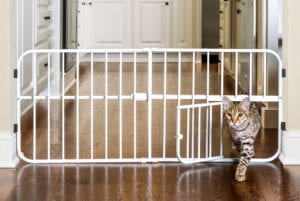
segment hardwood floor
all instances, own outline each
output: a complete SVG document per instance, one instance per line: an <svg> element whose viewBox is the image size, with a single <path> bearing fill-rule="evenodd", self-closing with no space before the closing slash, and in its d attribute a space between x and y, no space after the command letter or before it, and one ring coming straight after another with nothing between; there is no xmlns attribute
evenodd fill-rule
<svg viewBox="0 0 300 201"><path fill-rule="evenodd" d="M128 164L96 164L42 165L27 164L22 161L16 169L0 169L0 200L80 200L126 200L130 201L155 200L177 201L201 200L205 201L216 200L240 201L245 200L287 201L300 200L300 166L289 166L283 167L277 159L271 163L257 164L251 164L248 171L246 182L239 183L234 180L235 163L206 163L187 165L176 163ZM47 156L47 114L47 109L41 101L38 106L37 131L38 135L37 144L37 156L43 158ZM270 129L262 129L256 143L257 158L271 156L277 148L277 137L276 130ZM55 122L51 127L51 157L57 158L61 157L61 123L60 115L53 115L61 113L61 104L54 102L52 106L58 105L56 113L53 106L52 111L51 119ZM75 156L74 115L74 101L65 102L67 118L66 126L66 156L71 158ZM32 156L32 112L28 112L22 119L22 135L24 139L22 144L24 152L27 156ZM132 135L125 133L133 128L131 123L124 123L125 138L124 142L124 155L132 156ZM112 133L110 141L111 157L118 157L119 150L111 148L117 143L116 137L118 133L118 128L114 128L114 123L118 118L112 115L110 118ZM88 135L89 131L89 115L86 114L89 109L89 105L83 103L83 109L80 113L80 118L83 122L80 126L81 131ZM89 90L85 91L85 86L89 86L89 78L88 64L82 64L81 69L82 92L88 94ZM211 93L218 93L220 89L219 85L220 81L216 66L212 69L211 80ZM99 65L95 77L95 85L100 90L96 93L103 93L103 66ZM186 93L190 93L190 84L191 72L183 67L183 87ZM168 79L172 83L169 89L170 93L177 93L176 70L169 68L170 73ZM167 156L175 156L174 150L175 146L174 133L170 132L167 138L168 143ZM237 156L232 148L229 137L224 135L224 155L229 156ZM112 86L111 93L118 93L118 86L113 84L114 80L118 80L118 70L113 68L109 80ZM153 139L153 155L161 155L162 138ZM161 68L154 66L154 83L161 86L162 82ZM147 140L142 139L138 144L138 152L143 156L147 154ZM103 157L103 141L95 139L95 147L99 148L93 153L99 157ZM227 94L231 93L234 84L227 75L225 81L225 90ZM126 117L131 115L132 107L129 103L124 103L124 121L128 121ZM171 117L168 122L168 130L175 129L172 114L172 109L167 109L167 113ZM144 75L139 77L139 86L140 90L146 89L147 79ZM124 75L127 80L132 80L132 75L129 67L124 66ZM206 74L206 68L201 68L196 71L199 78L205 80ZM110 114L118 113L118 103L109 104ZM161 106L154 106L154 115L161 120ZM80 149L80 156L86 158L90 156L90 149ZM103 103L99 103L95 110L95 114L103 115ZM204 93L206 88L205 84L197 83L195 89ZM126 88L132 88L132 84L125 84L124 94L131 92ZM103 130L103 122L95 125L95 130ZM138 129L138 134L146 131L142 123ZM80 141L90 147L89 141L83 137ZM154 129L162 130L161 123L157 123ZM141 113L148 108L142 105L139 109ZM146 121L147 117L139 116L139 121ZM160 92L161 88L154 86L154 91ZM170 104L170 108L175 107L177 102ZM74 94L74 88L68 94Z"/></svg>
<svg viewBox="0 0 300 201"><path fill-rule="evenodd" d="M1 178L0 182L1 196L1 200L86 200L167 200L180 200L184 201L189 200L202 200L206 201L215 200L226 200L230 201L253 200L286 201L299 200L300 184L300 166L292 166L282 167L277 160L276 162L256 165L252 164L249 168L246 182L239 183L234 181L234 176L235 165L219 163L186 165L174 163L158 164L132 164L101 165L97 164L89 165L21 165L15 170L9 170L1 169L0 174Z"/></svg>

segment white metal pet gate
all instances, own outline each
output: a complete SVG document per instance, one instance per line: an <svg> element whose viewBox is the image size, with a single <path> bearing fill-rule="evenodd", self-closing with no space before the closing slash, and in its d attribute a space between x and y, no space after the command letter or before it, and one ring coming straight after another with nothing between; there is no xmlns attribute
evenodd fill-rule
<svg viewBox="0 0 300 201"><path fill-rule="evenodd" d="M121 49L93 50L31 50L26 52L19 58L17 75L18 85L17 103L18 119L18 154L24 160L31 163L91 163L148 162L177 162L190 163L206 161L228 162L235 159L223 156L224 143L222 127L222 101L224 94L234 101L239 101L246 96L250 97L251 101L278 104L278 145L276 153L272 156L264 158L257 158L252 161L261 162L271 161L276 158L280 152L281 146L281 132L280 128L282 105L282 63L279 56L271 50L247 49ZM59 77L54 78L50 75L53 70L53 59L57 57L64 61L66 53L74 55L76 79L74 85L67 91L65 73L60 73ZM278 91L272 94L268 90L268 70L267 57L276 57L277 65L272 67L278 69ZM21 86L24 69L24 60L27 56L33 60L29 70L32 74L32 90L24 93ZM31 129L25 130L22 124L22 106L26 101L31 103L32 107L27 113L32 114ZM47 69L47 84L42 91L37 80L37 71L42 66ZM241 86L241 71L248 72L247 89L243 90ZM220 64L211 64L210 59L210 54L219 54ZM233 92L228 91L224 83L226 77L231 77ZM41 55L46 58L47 66L39 63ZM232 59L234 66L226 66L226 59ZM200 57L207 55L207 63L201 63ZM52 87L59 84L59 92L53 92ZM260 87L251 87L260 80ZM65 62L61 62L61 69L64 69ZM85 82L86 92L81 91ZM82 71L88 71L87 75L82 75ZM72 129L68 122L72 122ZM231 73L226 72L231 69Z"/></svg>

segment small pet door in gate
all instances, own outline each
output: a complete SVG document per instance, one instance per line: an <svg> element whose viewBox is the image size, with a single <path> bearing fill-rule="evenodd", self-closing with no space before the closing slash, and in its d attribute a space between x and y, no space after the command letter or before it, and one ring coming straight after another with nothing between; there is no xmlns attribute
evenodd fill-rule
<svg viewBox="0 0 300 201"><path fill-rule="evenodd" d="M222 102L212 102L214 103L209 103L189 105L182 105L177 107L177 119L176 142L177 156L180 162L188 164L192 163L212 161L223 158L223 132L222 127L223 123L223 119Z"/></svg>

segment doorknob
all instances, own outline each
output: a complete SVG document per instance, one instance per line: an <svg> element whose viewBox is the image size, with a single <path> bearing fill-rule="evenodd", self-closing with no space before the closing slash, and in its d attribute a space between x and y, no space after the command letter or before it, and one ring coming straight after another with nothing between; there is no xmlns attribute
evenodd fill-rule
<svg viewBox="0 0 300 201"><path fill-rule="evenodd" d="M165 5L168 6L169 4L169 2L165 2Z"/></svg>
<svg viewBox="0 0 300 201"><path fill-rule="evenodd" d="M237 14L240 14L242 11L239 9L237 9Z"/></svg>

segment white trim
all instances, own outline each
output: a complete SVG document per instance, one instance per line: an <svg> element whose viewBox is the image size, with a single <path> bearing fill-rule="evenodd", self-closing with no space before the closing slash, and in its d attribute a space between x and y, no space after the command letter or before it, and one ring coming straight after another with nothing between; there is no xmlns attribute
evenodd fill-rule
<svg viewBox="0 0 300 201"><path fill-rule="evenodd" d="M16 142L16 136L14 133L4 132L0 132L0 168L15 168L19 162L19 159L17 155Z"/></svg>
<svg viewBox="0 0 300 201"><path fill-rule="evenodd" d="M282 164L285 165L300 165L300 154L299 150L300 138L300 130L289 130L283 132L282 141L282 152L279 158Z"/></svg>

